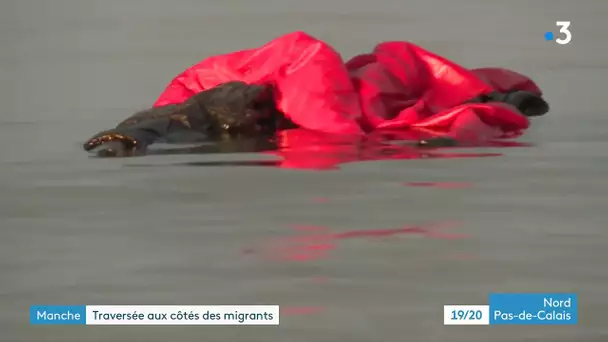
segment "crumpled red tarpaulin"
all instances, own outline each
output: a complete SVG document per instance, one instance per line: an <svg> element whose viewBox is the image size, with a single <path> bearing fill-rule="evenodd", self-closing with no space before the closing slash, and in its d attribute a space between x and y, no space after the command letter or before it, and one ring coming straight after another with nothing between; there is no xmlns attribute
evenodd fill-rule
<svg viewBox="0 0 608 342"><path fill-rule="evenodd" d="M505 92L523 90L542 95L537 85L527 77L510 70L499 68L467 69L409 42L386 42L378 44L371 53L359 55L346 62L331 46L303 32L295 32L277 38L261 47L208 58L189 68L175 78L157 100L154 106L180 103L195 94L226 82L238 80L251 84L271 84L275 87L276 105L281 111L300 127L318 132L354 135L387 130L403 130L422 132L427 135L447 134L458 139L489 139L518 135L529 126L529 119L512 107L502 103L464 103L478 96L495 91Z"/></svg>

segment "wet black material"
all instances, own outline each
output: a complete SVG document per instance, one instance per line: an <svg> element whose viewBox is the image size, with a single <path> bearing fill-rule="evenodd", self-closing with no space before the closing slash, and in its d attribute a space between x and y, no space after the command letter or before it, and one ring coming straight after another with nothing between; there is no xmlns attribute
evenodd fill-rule
<svg viewBox="0 0 608 342"><path fill-rule="evenodd" d="M494 92L484 95L479 96L468 102L471 103L481 103L498 102L510 105L516 108L519 112L528 117L541 116L549 112L549 105L542 97L530 92L524 91L514 91L508 93Z"/></svg>
<svg viewBox="0 0 608 342"><path fill-rule="evenodd" d="M100 132L87 141L83 146L86 151L101 147L105 149L115 150L120 147L115 144L107 144L112 141L120 141L127 150L142 150L154 143L162 140L171 135L193 131L202 133L213 141L252 136L271 136L277 129L294 127L275 107L271 86L249 85L242 82L229 82L194 95L182 104L158 107L139 112L119 124L116 128ZM133 151L134 155L141 152Z"/></svg>

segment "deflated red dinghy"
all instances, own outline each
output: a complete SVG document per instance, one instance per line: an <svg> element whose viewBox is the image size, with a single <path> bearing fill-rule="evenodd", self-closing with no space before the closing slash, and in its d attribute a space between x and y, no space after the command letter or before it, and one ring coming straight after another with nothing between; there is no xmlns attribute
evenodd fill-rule
<svg viewBox="0 0 608 342"><path fill-rule="evenodd" d="M325 133L356 134L378 130L418 130L434 134L447 134L459 139L481 140L518 135L530 125L527 116L543 115L548 111L548 104L541 98L542 92L534 82L527 77L510 70L499 68L467 69L409 42L385 42L377 45L371 53L358 55L345 63L338 52L327 44L305 33L295 32L278 38L261 47L208 58L186 70L172 81L155 103L156 107L181 103L199 92L236 80L251 84L269 84L273 86L276 106L285 115L300 127Z"/></svg>
<svg viewBox="0 0 608 342"><path fill-rule="evenodd" d="M348 143L333 144L333 140L359 142L363 139L371 150L386 149L382 141L402 140L426 143L431 139L479 144L498 138L519 136L529 125L528 117L546 114L548 107L538 86L527 77L512 71L499 68L467 69L411 43L405 42L385 42L377 45L371 53L359 55L346 62L331 46L302 32L296 32L278 38L261 47L208 58L189 68L172 80L152 108L135 114L113 129L100 132L83 145L86 150L117 141L129 151L139 150L174 133L196 131L205 134L208 139L218 141L237 137L272 136L281 153L298 151L307 154L323 146L322 150L349 148L349 160L361 160L361 152ZM373 160L379 157L369 156L365 160ZM400 139L387 139L387 134Z"/></svg>

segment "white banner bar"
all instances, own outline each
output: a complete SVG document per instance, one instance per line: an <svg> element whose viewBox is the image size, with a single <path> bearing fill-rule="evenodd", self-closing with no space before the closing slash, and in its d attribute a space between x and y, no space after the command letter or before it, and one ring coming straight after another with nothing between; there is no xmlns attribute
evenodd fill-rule
<svg viewBox="0 0 608 342"><path fill-rule="evenodd" d="M489 305L444 305L444 325L489 325Z"/></svg>
<svg viewBox="0 0 608 342"><path fill-rule="evenodd" d="M151 305L141 305L137 306L123 305L86 305L86 325L279 325L280 314L278 305L239 305L235 306L223 305L205 306Z"/></svg>

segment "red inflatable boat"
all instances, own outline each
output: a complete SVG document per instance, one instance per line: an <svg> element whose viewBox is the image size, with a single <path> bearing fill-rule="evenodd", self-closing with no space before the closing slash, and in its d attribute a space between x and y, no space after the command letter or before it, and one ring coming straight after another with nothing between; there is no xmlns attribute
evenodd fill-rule
<svg viewBox="0 0 608 342"><path fill-rule="evenodd" d="M371 53L358 55L346 62L331 46L303 32L295 32L275 39L261 47L208 58L189 68L173 79L151 109L135 114L113 129L100 132L83 145L88 151L106 143L119 141L130 150L138 150L178 131L191 130L217 137L227 132L232 137L231 127L256 127L270 127L276 149L272 152L283 157L283 165L303 165L314 168L331 168L340 163L350 161L431 157L460 157L456 154L429 154L412 147L396 146L391 140L422 142L435 138L473 145L480 145L492 140L519 136L529 125L529 117L545 114L549 109L538 86L526 76L503 68L468 69L409 42L398 41L379 43ZM283 120L290 123L289 129L278 128ZM255 113L255 122L248 121L251 113ZM264 93L264 100L257 98L259 93Z"/></svg>
<svg viewBox="0 0 608 342"><path fill-rule="evenodd" d="M540 89L530 78L513 71L501 68L468 69L411 43L400 41L379 43L371 53L359 55L345 62L331 46L303 32L295 32L275 39L261 47L208 58L189 68L173 79L155 103L155 107L181 103L195 94L230 81L243 81L249 84L272 84L275 89L275 102L279 110L300 127L318 132L344 134L361 134L381 130L405 130L452 136L458 139L481 139L517 136L529 126L528 116L543 115L548 109Z"/></svg>

